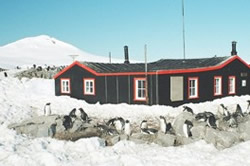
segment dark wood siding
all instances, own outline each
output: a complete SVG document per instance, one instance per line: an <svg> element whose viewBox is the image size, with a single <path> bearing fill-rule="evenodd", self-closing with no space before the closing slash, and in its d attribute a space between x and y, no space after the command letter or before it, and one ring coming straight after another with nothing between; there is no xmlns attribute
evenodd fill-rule
<svg viewBox="0 0 250 166"><path fill-rule="evenodd" d="M147 75L148 87L148 102L144 101L134 101L134 78L142 78L146 75L120 76L98 76L94 75L82 68L76 65L71 68L55 79L55 95L62 95L60 91L60 78L69 78L71 83L71 92L69 96L79 99L83 99L90 103L94 103L98 102L103 103L113 103L146 104L151 105L155 104L177 106L182 104L191 102L195 103L199 102L208 101L227 96L229 96L228 91L228 76L236 76L236 95L243 95L250 94L250 69L240 61L237 59L232 62L221 69L217 70L203 72L179 74L159 75ZM184 89L183 93L184 99L183 101L172 102L170 99L170 76L183 76L183 83ZM199 77L199 98L195 99L188 99L188 77ZM83 95L83 78L95 78L95 95ZM222 76L222 95L218 96L214 96L214 76ZM242 80L247 80L247 87L242 87ZM247 76L242 76L241 72L242 73L248 73Z"/></svg>

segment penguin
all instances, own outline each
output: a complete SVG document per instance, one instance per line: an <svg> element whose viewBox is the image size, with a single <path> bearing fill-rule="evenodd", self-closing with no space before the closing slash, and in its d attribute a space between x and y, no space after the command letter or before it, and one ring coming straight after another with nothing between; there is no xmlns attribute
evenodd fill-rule
<svg viewBox="0 0 250 166"><path fill-rule="evenodd" d="M206 113L198 113L195 117L196 120L199 121L206 122L207 121L207 117Z"/></svg>
<svg viewBox="0 0 250 166"><path fill-rule="evenodd" d="M232 116L230 112L228 112L226 117L224 114L223 120L225 121L229 121L231 117Z"/></svg>
<svg viewBox="0 0 250 166"><path fill-rule="evenodd" d="M166 119L162 116L160 116L160 131L164 133L166 133L167 126L166 125Z"/></svg>
<svg viewBox="0 0 250 166"><path fill-rule="evenodd" d="M166 133L173 134L173 128L171 123L170 122L166 124Z"/></svg>
<svg viewBox="0 0 250 166"><path fill-rule="evenodd" d="M207 118L211 116L215 116L214 117L216 116L211 112L205 112L207 111L204 112Z"/></svg>
<svg viewBox="0 0 250 166"><path fill-rule="evenodd" d="M229 127L235 128L239 126L238 125L237 118L235 114L231 114L233 115L229 117L231 118L228 120L229 124Z"/></svg>
<svg viewBox="0 0 250 166"><path fill-rule="evenodd" d="M192 122L188 120L185 120L184 124L183 125L183 131L186 138L192 137L191 129L193 126Z"/></svg>
<svg viewBox="0 0 250 166"><path fill-rule="evenodd" d="M171 123L167 123L165 118L162 116L160 116L160 131L164 133L164 134L169 133L171 133L172 126Z"/></svg>
<svg viewBox="0 0 250 166"><path fill-rule="evenodd" d="M118 117L110 119L107 123L108 126L113 127L117 130L120 131L124 130L125 122L125 120L121 117Z"/></svg>
<svg viewBox="0 0 250 166"><path fill-rule="evenodd" d="M248 104L246 111L247 114L250 114L250 100L247 100Z"/></svg>
<svg viewBox="0 0 250 166"><path fill-rule="evenodd" d="M208 126L213 128L216 129L217 128L215 116L209 116L207 120L207 122Z"/></svg>
<svg viewBox="0 0 250 166"><path fill-rule="evenodd" d="M188 112L192 114L194 114L192 108L191 108L187 106L183 106L184 110L183 108L183 112Z"/></svg>
<svg viewBox="0 0 250 166"><path fill-rule="evenodd" d="M108 126L100 124L96 124L98 125L96 127L103 133L107 135L111 135L111 136L120 134L114 129L108 127Z"/></svg>
<svg viewBox="0 0 250 166"><path fill-rule="evenodd" d="M236 112L236 115L240 117L244 117L244 115L241 108L239 104L237 104L235 114Z"/></svg>
<svg viewBox="0 0 250 166"><path fill-rule="evenodd" d="M69 114L70 117L72 118L76 118L76 108L75 108L71 110Z"/></svg>
<svg viewBox="0 0 250 166"><path fill-rule="evenodd" d="M66 115L63 117L63 125L65 128L65 130L67 130L71 128L72 126L72 121L70 116Z"/></svg>
<svg viewBox="0 0 250 166"><path fill-rule="evenodd" d="M128 120L126 120L125 123L124 131L125 135L130 136L132 132L131 131L130 121Z"/></svg>
<svg viewBox="0 0 250 166"><path fill-rule="evenodd" d="M51 103L46 103L46 105L44 107L44 115L47 116L51 115L51 105L50 107Z"/></svg>
<svg viewBox="0 0 250 166"><path fill-rule="evenodd" d="M148 128L147 121L145 120L143 120L140 125L140 128L143 129L147 129Z"/></svg>
<svg viewBox="0 0 250 166"><path fill-rule="evenodd" d="M80 114L80 118L84 121L88 123L90 119L89 118L86 112L81 108L79 108Z"/></svg>
<svg viewBox="0 0 250 166"><path fill-rule="evenodd" d="M118 131L122 131L124 128L125 124L125 120L123 118L119 117L114 121L115 130L116 129Z"/></svg>
<svg viewBox="0 0 250 166"><path fill-rule="evenodd" d="M227 107L224 106L224 104L220 104L219 106L219 110L220 114L221 114L225 116L229 116L229 112Z"/></svg>
<svg viewBox="0 0 250 166"><path fill-rule="evenodd" d="M109 120L108 120L107 124L106 122L107 126L109 126L114 127L115 125L115 123L114 123L116 119L117 118L113 118Z"/></svg>
<svg viewBox="0 0 250 166"><path fill-rule="evenodd" d="M4 72L4 76L7 77L8 77L8 76L7 72Z"/></svg>
<svg viewBox="0 0 250 166"><path fill-rule="evenodd" d="M223 120L227 122L229 124L229 128L230 127L234 128L238 126L237 117L238 115L236 113L230 114L229 112L229 115L224 117Z"/></svg>
<svg viewBox="0 0 250 166"><path fill-rule="evenodd" d="M148 128L147 121L145 120L144 119L141 123L140 127L141 131L141 133L146 134L155 134L159 131L156 129L152 128Z"/></svg>

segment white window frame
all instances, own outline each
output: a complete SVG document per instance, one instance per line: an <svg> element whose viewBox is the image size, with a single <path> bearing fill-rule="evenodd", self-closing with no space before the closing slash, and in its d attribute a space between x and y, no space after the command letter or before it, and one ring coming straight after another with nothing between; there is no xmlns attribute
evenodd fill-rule
<svg viewBox="0 0 250 166"><path fill-rule="evenodd" d="M61 78L60 82L61 86L61 93L66 94L67 94L71 93L70 80L69 78Z"/></svg>
<svg viewBox="0 0 250 166"><path fill-rule="evenodd" d="M84 95L95 95L95 79L93 78L85 78L83 79L84 89L83 87L84 91Z"/></svg>
<svg viewBox="0 0 250 166"><path fill-rule="evenodd" d="M247 85L247 80L245 79L243 80L242 81L242 87L246 87Z"/></svg>
<svg viewBox="0 0 250 166"><path fill-rule="evenodd" d="M236 92L236 77L234 76L229 76L228 79L228 93L231 94L235 94Z"/></svg>
<svg viewBox="0 0 250 166"><path fill-rule="evenodd" d="M137 101L146 101L147 89L146 91L147 85L146 78L134 78L134 100ZM144 85L144 87L143 86L141 87L138 86L140 85ZM140 95L141 93L142 95L142 96ZM144 93L144 97L143 95ZM144 84L143 83L144 81Z"/></svg>
<svg viewBox="0 0 250 166"><path fill-rule="evenodd" d="M222 95L222 76L215 76L214 79L214 96L217 96Z"/></svg>
<svg viewBox="0 0 250 166"><path fill-rule="evenodd" d="M189 77L188 80L188 99L194 99L199 98L199 78L197 77ZM194 81L194 83L193 85L191 81Z"/></svg>

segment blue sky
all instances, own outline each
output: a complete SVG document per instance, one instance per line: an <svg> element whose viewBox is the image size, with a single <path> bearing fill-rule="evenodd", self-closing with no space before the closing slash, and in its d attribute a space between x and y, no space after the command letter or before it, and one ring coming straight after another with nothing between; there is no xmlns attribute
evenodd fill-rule
<svg viewBox="0 0 250 166"><path fill-rule="evenodd" d="M113 57L119 58L123 58L123 45L129 45L130 59L143 60L144 52L144 44L148 45L148 59L152 61L164 58L182 58L182 27L181 0L35 0L0 0L0 44L1 46L25 37L34 36L45 34L66 42L70 43L83 50L97 55L108 56L108 52L111 51ZM202 58L214 56L225 56L230 55L231 49L231 41L236 40L237 44L238 55L250 63L250 0L185 0L186 44L186 54L187 58Z"/></svg>

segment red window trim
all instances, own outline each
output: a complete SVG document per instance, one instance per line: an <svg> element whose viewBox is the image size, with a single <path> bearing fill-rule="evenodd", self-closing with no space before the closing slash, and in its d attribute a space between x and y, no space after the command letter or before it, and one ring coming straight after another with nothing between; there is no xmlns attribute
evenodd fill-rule
<svg viewBox="0 0 250 166"><path fill-rule="evenodd" d="M83 93L84 95L88 95L92 96L96 95L96 89L95 82L95 78L84 78L83 81ZM93 81L93 93L89 94L91 93L86 93L85 88L85 81Z"/></svg>
<svg viewBox="0 0 250 166"><path fill-rule="evenodd" d="M222 76L214 76L214 92L214 96L220 96L223 94L222 90L223 92L223 87L222 80L223 82ZM221 79L220 86L221 87L220 92L219 94L216 94L216 86L215 85L216 81L215 81L217 78Z"/></svg>
<svg viewBox="0 0 250 166"><path fill-rule="evenodd" d="M228 77L228 93L229 95L233 95L236 94L236 76L231 76L233 75L229 76ZM230 92L230 79L233 78L234 78L234 92L232 92L234 93Z"/></svg>
<svg viewBox="0 0 250 166"><path fill-rule="evenodd" d="M145 83L146 85L145 84L146 87L144 88L147 88L147 84L146 78L145 77L142 77L138 78L134 78L134 101L146 101L147 99L147 89L144 90L146 91L145 94L146 92L145 96L146 94L145 99L137 99L136 96L137 89L136 88L136 81L138 80L142 80L146 81Z"/></svg>
<svg viewBox="0 0 250 166"><path fill-rule="evenodd" d="M71 92L71 83L70 78L61 78L60 81L60 90L61 94L70 94ZM63 92L63 88L62 83L63 80L69 81L69 92Z"/></svg>
<svg viewBox="0 0 250 166"><path fill-rule="evenodd" d="M188 89L187 87L188 93L188 99L198 99L199 97L199 77L188 77ZM189 87L190 89L190 82L189 84L190 80L197 80L197 96L194 97L190 96L190 92Z"/></svg>

